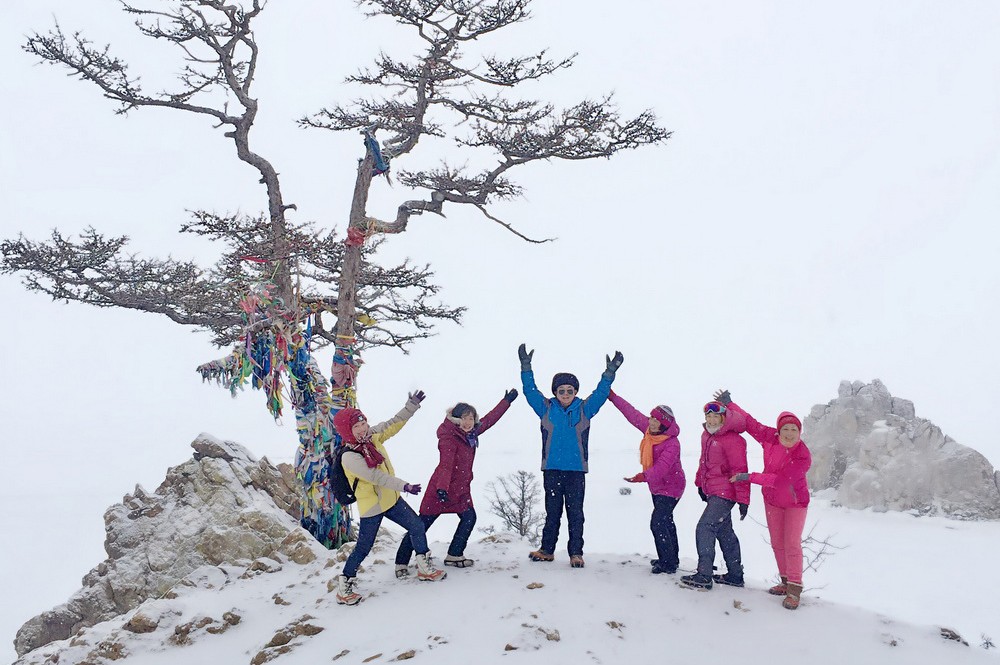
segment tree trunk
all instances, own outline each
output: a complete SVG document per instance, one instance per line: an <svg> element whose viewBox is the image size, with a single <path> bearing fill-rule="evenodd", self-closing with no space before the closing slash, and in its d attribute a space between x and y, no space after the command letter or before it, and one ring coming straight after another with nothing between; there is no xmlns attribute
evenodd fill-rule
<svg viewBox="0 0 1000 665"><path fill-rule="evenodd" d="M336 334L345 339L353 337L356 318L356 302L357 282L361 261L361 243L347 242L342 270L338 288ZM353 196L348 229L364 234L367 229L367 217L366 212L368 196L372 180L372 171L374 163L374 157L370 151L366 151L365 157L360 162Z"/></svg>

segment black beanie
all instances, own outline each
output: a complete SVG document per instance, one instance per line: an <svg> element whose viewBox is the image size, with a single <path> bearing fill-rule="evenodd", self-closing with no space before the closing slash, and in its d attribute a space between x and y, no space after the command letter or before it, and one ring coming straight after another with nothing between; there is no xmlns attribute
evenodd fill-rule
<svg viewBox="0 0 1000 665"><path fill-rule="evenodd" d="M552 386L552 393L556 392L557 387L564 385L571 385L575 391L579 392L579 382L576 376L570 373L560 372L553 377Z"/></svg>

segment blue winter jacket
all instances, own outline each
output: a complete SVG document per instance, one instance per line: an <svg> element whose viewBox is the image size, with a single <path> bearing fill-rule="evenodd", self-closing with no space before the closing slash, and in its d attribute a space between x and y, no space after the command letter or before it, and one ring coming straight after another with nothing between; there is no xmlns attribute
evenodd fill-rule
<svg viewBox="0 0 1000 665"><path fill-rule="evenodd" d="M541 470L588 471L588 449L590 422L607 400L613 379L603 375L595 389L585 401L576 396L570 405L564 409L555 398L545 398L537 388L532 371L521 371L523 392L528 403L541 420L540 426L542 438Z"/></svg>

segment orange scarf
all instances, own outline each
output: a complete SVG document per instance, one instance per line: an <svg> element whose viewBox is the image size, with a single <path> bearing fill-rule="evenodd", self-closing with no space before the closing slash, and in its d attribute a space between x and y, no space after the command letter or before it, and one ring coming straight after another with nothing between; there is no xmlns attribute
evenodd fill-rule
<svg viewBox="0 0 1000 665"><path fill-rule="evenodd" d="M655 435L650 433L648 428L641 442L640 447L640 460L643 471L647 471L653 464L653 447L660 444L668 438L668 434L659 434Z"/></svg>

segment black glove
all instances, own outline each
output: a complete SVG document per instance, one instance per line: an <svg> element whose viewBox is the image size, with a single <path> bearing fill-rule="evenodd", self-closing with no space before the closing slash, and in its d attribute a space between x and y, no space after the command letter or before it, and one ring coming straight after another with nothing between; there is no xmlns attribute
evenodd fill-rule
<svg viewBox="0 0 1000 665"><path fill-rule="evenodd" d="M531 371L531 363L534 350L527 352L525 343L522 343L518 348L518 355L521 366L521 371Z"/></svg>
<svg viewBox="0 0 1000 665"><path fill-rule="evenodd" d="M422 488L420 484L405 484L403 491L410 494L416 495L420 493Z"/></svg>
<svg viewBox="0 0 1000 665"><path fill-rule="evenodd" d="M699 487L698 488L697 487L698 491L700 497L702 501L707 502L708 498L704 491Z"/></svg>
<svg viewBox="0 0 1000 665"><path fill-rule="evenodd" d="M739 473L732 476L732 481L737 482L745 482L750 480L750 473Z"/></svg>
<svg viewBox="0 0 1000 665"><path fill-rule="evenodd" d="M448 495L447 490L443 489L438 489L436 492L439 501L445 504L448 500Z"/></svg>
<svg viewBox="0 0 1000 665"><path fill-rule="evenodd" d="M512 402L515 401L519 394L518 390L516 388L512 388L504 394L504 399L510 403L514 403Z"/></svg>
<svg viewBox="0 0 1000 665"><path fill-rule="evenodd" d="M749 506L748 504L740 503L739 506L740 520L743 521L746 517L748 513Z"/></svg>
<svg viewBox="0 0 1000 665"><path fill-rule="evenodd" d="M616 351L614 357L606 356L606 366L605 375L613 378L623 362L624 358L620 351Z"/></svg>
<svg viewBox="0 0 1000 665"><path fill-rule="evenodd" d="M715 399L723 405L728 407L731 402L732 402L729 390L721 390L716 392Z"/></svg>
<svg viewBox="0 0 1000 665"><path fill-rule="evenodd" d="M417 390L416 392L409 394L408 399L412 402L416 404L420 404L426 397L425 393L421 390Z"/></svg>

